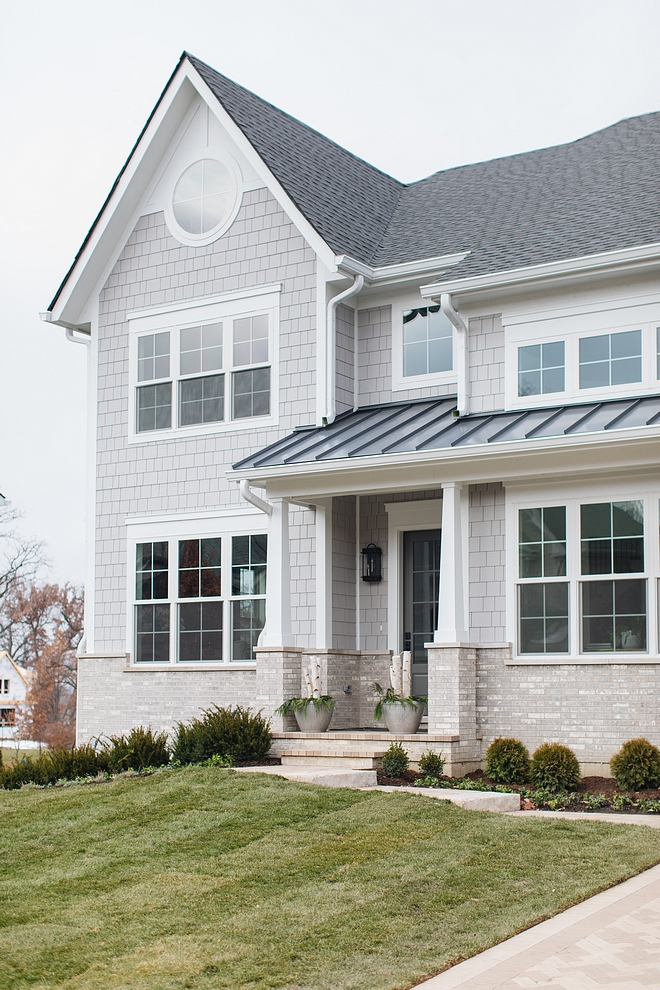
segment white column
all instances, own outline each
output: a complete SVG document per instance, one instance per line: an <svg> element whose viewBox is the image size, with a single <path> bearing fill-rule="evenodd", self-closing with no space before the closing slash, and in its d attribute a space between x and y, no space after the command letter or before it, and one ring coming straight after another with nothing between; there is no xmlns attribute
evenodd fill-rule
<svg viewBox="0 0 660 990"><path fill-rule="evenodd" d="M458 483L447 483L442 485L443 492L439 592L438 627L434 635L434 644L452 644L468 642L467 599L467 581L468 577L467 558L468 534L467 490Z"/></svg>
<svg viewBox="0 0 660 990"><path fill-rule="evenodd" d="M324 499L315 501L316 511L316 649L331 649L333 644L332 639L332 499Z"/></svg>
<svg viewBox="0 0 660 990"><path fill-rule="evenodd" d="M287 499L271 498L272 512L269 518L266 602L266 623L259 640L259 646L272 647L286 647L294 645L291 622L290 570L289 549L289 505Z"/></svg>

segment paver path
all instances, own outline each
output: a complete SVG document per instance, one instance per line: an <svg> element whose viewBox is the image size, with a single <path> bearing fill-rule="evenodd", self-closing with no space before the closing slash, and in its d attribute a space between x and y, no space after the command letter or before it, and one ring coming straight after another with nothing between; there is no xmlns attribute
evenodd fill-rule
<svg viewBox="0 0 660 990"><path fill-rule="evenodd" d="M533 990L538 987L547 990L642 990L660 990L660 865L613 888L609 889L419 985L420 990Z"/></svg>

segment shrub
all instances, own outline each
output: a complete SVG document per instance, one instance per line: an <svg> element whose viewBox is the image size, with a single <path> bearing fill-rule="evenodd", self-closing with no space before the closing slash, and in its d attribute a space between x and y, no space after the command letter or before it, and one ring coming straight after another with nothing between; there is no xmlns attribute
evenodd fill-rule
<svg viewBox="0 0 660 990"><path fill-rule="evenodd" d="M382 768L386 777L391 778L399 777L408 769L409 763L409 758L406 751L399 742L393 742L383 756L382 761Z"/></svg>
<svg viewBox="0 0 660 990"><path fill-rule="evenodd" d="M533 755L530 768L530 776L537 788L547 789L555 792L575 790L578 786L581 778L579 762L571 749L559 743L545 743L538 748Z"/></svg>
<svg viewBox="0 0 660 990"><path fill-rule="evenodd" d="M425 777L438 778L442 776L444 771L445 761L442 755L429 751L421 755L419 762L419 772Z"/></svg>
<svg viewBox="0 0 660 990"><path fill-rule="evenodd" d="M110 736L109 743L105 744L102 751L107 763L108 769L113 773L119 773L129 770L139 771L149 767L163 766L169 763L170 757L166 733L154 734L151 728L140 727L135 728L126 736Z"/></svg>
<svg viewBox="0 0 660 990"><path fill-rule="evenodd" d="M193 720L188 725L179 722L173 748L173 758L183 764L201 762L215 755L232 757L234 761L257 761L263 759L269 751L272 739L268 721L259 713L254 714L249 710L239 706L233 709L214 706L202 714L202 718Z"/></svg>
<svg viewBox="0 0 660 990"><path fill-rule="evenodd" d="M14 764L7 764L0 767L0 787L7 789L15 789L29 783L45 786L61 780L73 780L79 778L96 776L105 769L104 761L90 744L66 749L48 750L34 758L24 757Z"/></svg>
<svg viewBox="0 0 660 990"><path fill-rule="evenodd" d="M660 750L644 738L635 738L624 743L621 749L610 761L610 767L618 787L624 790L636 791L648 787L660 787Z"/></svg>
<svg viewBox="0 0 660 990"><path fill-rule="evenodd" d="M485 765L487 774L492 780L502 783L521 783L527 781L529 777L530 767L529 753L527 747L520 741L514 738L497 738L491 743L486 752Z"/></svg>

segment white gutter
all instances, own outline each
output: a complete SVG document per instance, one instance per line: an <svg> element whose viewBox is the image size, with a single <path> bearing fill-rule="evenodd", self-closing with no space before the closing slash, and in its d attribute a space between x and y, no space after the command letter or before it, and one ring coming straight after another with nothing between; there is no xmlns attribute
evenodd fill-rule
<svg viewBox="0 0 660 990"><path fill-rule="evenodd" d="M326 336L326 401L325 414L323 418L323 425L330 425L336 417L336 310L340 303L360 292L364 285L365 280L363 275L358 274L350 287L330 300L327 305Z"/></svg>
<svg viewBox="0 0 660 990"><path fill-rule="evenodd" d="M335 257L335 263L337 270L354 275L362 274L369 283L394 281L404 278L409 278L434 273L440 274L463 261L470 254L469 250L446 255L436 256L403 263L393 264L374 268L359 261L347 255L339 255Z"/></svg>
<svg viewBox="0 0 660 990"><path fill-rule="evenodd" d="M64 327L66 338L69 342L89 345L91 341L91 332L88 331L74 324L69 323L65 321L57 321L53 320L53 315L51 311L47 311L39 314L42 321L54 325ZM74 336L75 332L82 336Z"/></svg>
<svg viewBox="0 0 660 990"><path fill-rule="evenodd" d="M457 412L459 417L467 415L469 406L468 395L468 327L462 318L453 307L451 295L444 293L440 296L440 306L442 311L457 331L457 374L458 378L457 391Z"/></svg>
<svg viewBox="0 0 660 990"><path fill-rule="evenodd" d="M240 493L244 500L245 500L269 516L272 515L273 507L270 503L262 499L253 492L250 488L250 483L248 479L241 479L239 486Z"/></svg>

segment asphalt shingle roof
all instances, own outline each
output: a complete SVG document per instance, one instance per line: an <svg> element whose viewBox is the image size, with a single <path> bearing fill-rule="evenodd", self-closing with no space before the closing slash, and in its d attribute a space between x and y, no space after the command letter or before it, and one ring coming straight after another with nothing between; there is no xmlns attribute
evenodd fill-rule
<svg viewBox="0 0 660 990"><path fill-rule="evenodd" d="M456 399L451 397L382 404L343 413L329 427L305 428L294 432L233 465L235 469L250 467L259 468L310 463L340 459L441 449L589 433L607 433L612 437L619 430L660 424L660 395L640 398L593 402L468 416L459 419L455 417Z"/></svg>
<svg viewBox="0 0 660 990"><path fill-rule="evenodd" d="M336 253L346 253L369 265L386 265L468 250L472 253L452 271L452 277L469 276L587 255L660 241L660 112L628 119L571 143L439 172L406 186L355 156L316 131L239 86L194 57L187 56L304 215Z"/></svg>

